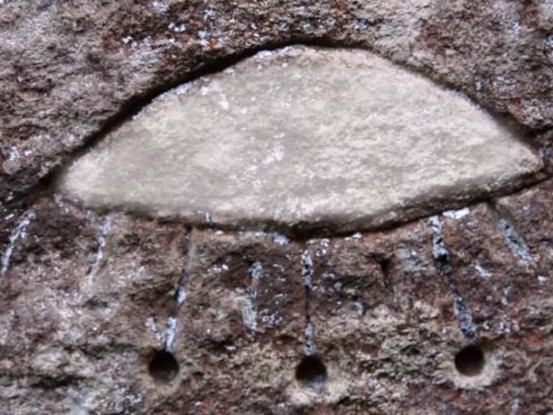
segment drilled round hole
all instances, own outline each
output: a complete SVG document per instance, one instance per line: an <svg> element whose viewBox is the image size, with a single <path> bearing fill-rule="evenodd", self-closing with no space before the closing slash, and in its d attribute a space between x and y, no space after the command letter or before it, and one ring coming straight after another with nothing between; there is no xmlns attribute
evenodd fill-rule
<svg viewBox="0 0 553 415"><path fill-rule="evenodd" d="M485 359L484 352L481 346L476 344L472 344L464 347L455 355L455 367L462 375L469 376L475 376L481 373L485 364Z"/></svg>
<svg viewBox="0 0 553 415"><path fill-rule="evenodd" d="M296 368L295 376L297 381L301 382L305 386L313 388L321 388L326 380L327 372L325 365L319 357L314 355L309 355L304 357Z"/></svg>
<svg viewBox="0 0 553 415"><path fill-rule="evenodd" d="M148 367L149 373L156 382L166 383L171 381L176 377L179 371L179 365L176 359L173 354L165 350L161 350L156 352L150 361Z"/></svg>

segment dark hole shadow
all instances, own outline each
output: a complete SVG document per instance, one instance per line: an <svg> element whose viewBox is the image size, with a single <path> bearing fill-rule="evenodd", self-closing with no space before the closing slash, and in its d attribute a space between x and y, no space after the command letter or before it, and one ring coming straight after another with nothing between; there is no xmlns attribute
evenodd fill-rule
<svg viewBox="0 0 553 415"><path fill-rule="evenodd" d="M320 358L315 355L305 355L296 368L295 374L296 380L305 386L315 389L321 389L327 377L327 372L326 367Z"/></svg>
<svg viewBox="0 0 553 415"><path fill-rule="evenodd" d="M465 376L475 376L481 373L485 365L485 356L483 348L477 344L472 344L462 348L455 356L455 366L459 373Z"/></svg>
<svg viewBox="0 0 553 415"><path fill-rule="evenodd" d="M174 355L166 350L159 350L152 357L148 365L148 370L150 375L156 382L163 383L167 383L173 380L177 375L179 371L179 365Z"/></svg>

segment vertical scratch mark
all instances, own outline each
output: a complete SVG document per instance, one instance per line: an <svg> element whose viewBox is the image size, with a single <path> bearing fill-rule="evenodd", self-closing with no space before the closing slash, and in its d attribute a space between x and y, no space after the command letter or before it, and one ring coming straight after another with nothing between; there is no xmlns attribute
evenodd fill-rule
<svg viewBox="0 0 553 415"><path fill-rule="evenodd" d="M433 258L440 274L445 279L454 298L454 312L459 321L459 326L466 339L473 340L477 337L478 331L476 325L474 324L472 314L460 293L452 274L453 270L451 265L449 252L443 239L442 227L442 223L439 216L432 216L429 220L432 230L433 235L432 246Z"/></svg>
<svg viewBox="0 0 553 415"><path fill-rule="evenodd" d="M111 215L105 217L100 226L97 238L97 243L98 247L96 252L92 259L91 263L88 270L88 276L89 284L93 282L100 268L100 266L104 256L104 252L107 241L107 238L111 229L113 218Z"/></svg>
<svg viewBox="0 0 553 415"><path fill-rule="evenodd" d="M507 244L512 253L527 263L531 261L531 258L528 247L521 237L519 236L514 227L507 219L503 218L499 218L499 229L503 236L506 238Z"/></svg>
<svg viewBox="0 0 553 415"><path fill-rule="evenodd" d="M517 257L527 265L531 264L532 258L529 249L522 237L517 232L513 223L514 219L510 213L509 208L501 205L499 201L488 203L488 205L497 220L499 231L505 239L507 247L515 257ZM501 303L506 306L509 304L513 291L513 284L511 275L508 273L506 283L504 283L503 291L503 295L501 299Z"/></svg>
<svg viewBox="0 0 553 415"><path fill-rule="evenodd" d="M186 301L187 297L187 289L190 279L190 270L196 253L195 232L193 229L189 237L188 250L187 257L182 269L181 274L175 288L173 299L174 302L172 310L166 322L166 330L164 338L164 349L168 351L172 351L174 341L176 336L178 323L178 313Z"/></svg>
<svg viewBox="0 0 553 415"><path fill-rule="evenodd" d="M0 277L4 276L7 271L9 267L12 254L16 244L19 239L24 239L26 236L26 230L31 221L35 219L35 215L32 210L28 210L21 216L14 230L10 235L8 245L1 258Z"/></svg>
<svg viewBox="0 0 553 415"><path fill-rule="evenodd" d="M256 302L259 284L259 280L263 277L263 267L259 261L256 261L250 266L249 271L251 282L250 287L248 287L246 300L242 311L244 324L248 329L254 332L257 331L257 317Z"/></svg>
<svg viewBox="0 0 553 415"><path fill-rule="evenodd" d="M305 288L310 293L312 289L313 279L313 263L312 259L308 250L307 250L302 253L301 257L302 267L302 276Z"/></svg>
<svg viewBox="0 0 553 415"><path fill-rule="evenodd" d="M306 295L305 314L306 319L305 336L305 355L309 356L314 355L316 351L315 340L315 328L311 320L310 306L312 289L313 289L313 283L314 265L310 254L308 250L306 250L301 254L302 272L302 277Z"/></svg>
<svg viewBox="0 0 553 415"><path fill-rule="evenodd" d="M184 265L178 282L175 288L173 309L171 314L176 316L182 306L185 302L188 294L187 289L190 279L189 271L191 262L189 258L195 254L195 247L189 247L188 259Z"/></svg>

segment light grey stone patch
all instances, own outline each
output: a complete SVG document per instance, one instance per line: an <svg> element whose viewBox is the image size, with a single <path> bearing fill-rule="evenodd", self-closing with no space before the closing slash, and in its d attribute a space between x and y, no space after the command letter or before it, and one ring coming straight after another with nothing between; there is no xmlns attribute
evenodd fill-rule
<svg viewBox="0 0 553 415"><path fill-rule="evenodd" d="M223 227L273 227L287 229L323 229L344 232L381 227L452 208L483 195L515 188L534 179L543 166L540 159L487 114L461 95L445 89L366 51L301 47L288 48L246 59L228 71L204 77L168 92L156 99L139 114L113 131L101 142L69 166L59 182L60 192L91 207L136 211L162 217L179 217L200 225L207 216L213 225Z"/></svg>

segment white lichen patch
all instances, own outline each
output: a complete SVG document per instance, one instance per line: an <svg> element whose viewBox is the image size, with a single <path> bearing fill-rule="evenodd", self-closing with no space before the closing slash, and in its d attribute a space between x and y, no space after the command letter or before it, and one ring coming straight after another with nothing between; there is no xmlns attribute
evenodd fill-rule
<svg viewBox="0 0 553 415"><path fill-rule="evenodd" d="M470 214L470 209L467 207L464 208L456 210L451 210L445 211L444 210L443 215L450 218L458 220L462 219Z"/></svg>
<svg viewBox="0 0 553 415"><path fill-rule="evenodd" d="M222 72L200 78L166 93L155 100L133 119L115 129L100 143L70 165L60 181L60 190L68 196L96 208L120 208L162 217L180 217L193 222L202 222L208 212L211 225L244 227L267 223L308 228L328 227L344 233L368 229L454 207L492 192L512 189L532 179L543 166L539 157L481 109L460 94L449 91L366 51L289 47L271 52L261 52ZM145 54L150 50L151 39L136 40L125 37L124 42ZM193 35L201 45L208 47L214 40L211 31L204 28ZM445 213L459 219L468 212L463 209ZM186 29L179 21L169 27L175 33ZM206 11L206 21L215 18Z"/></svg>
<svg viewBox="0 0 553 415"><path fill-rule="evenodd" d="M165 350L171 351L173 346L174 341L177 333L177 318L173 316L172 316L168 318L166 326L165 342L164 346Z"/></svg>
<svg viewBox="0 0 553 415"><path fill-rule="evenodd" d="M285 236L279 233L274 233L273 236L273 240L276 244L281 246L289 244L290 240Z"/></svg>
<svg viewBox="0 0 553 415"><path fill-rule="evenodd" d="M152 3L152 7L160 13L165 13L168 11L169 7L166 3L162 1L154 0Z"/></svg>
<svg viewBox="0 0 553 415"><path fill-rule="evenodd" d="M155 317L156 316L151 316L146 319L145 323L145 327L152 333L157 341L161 343L164 339L164 337L160 332L157 326L157 321Z"/></svg>
<svg viewBox="0 0 553 415"><path fill-rule="evenodd" d="M485 280L489 280L492 276L491 272L490 272L479 263L476 263L474 266L477 273L481 278Z"/></svg>
<svg viewBox="0 0 553 415"><path fill-rule="evenodd" d="M168 29L178 33L184 32L186 29L186 25L182 23L176 23L172 22L168 25Z"/></svg>
<svg viewBox="0 0 553 415"><path fill-rule="evenodd" d="M13 161L19 158L20 157L20 153L17 147L13 146L9 149L8 156L8 161Z"/></svg>

